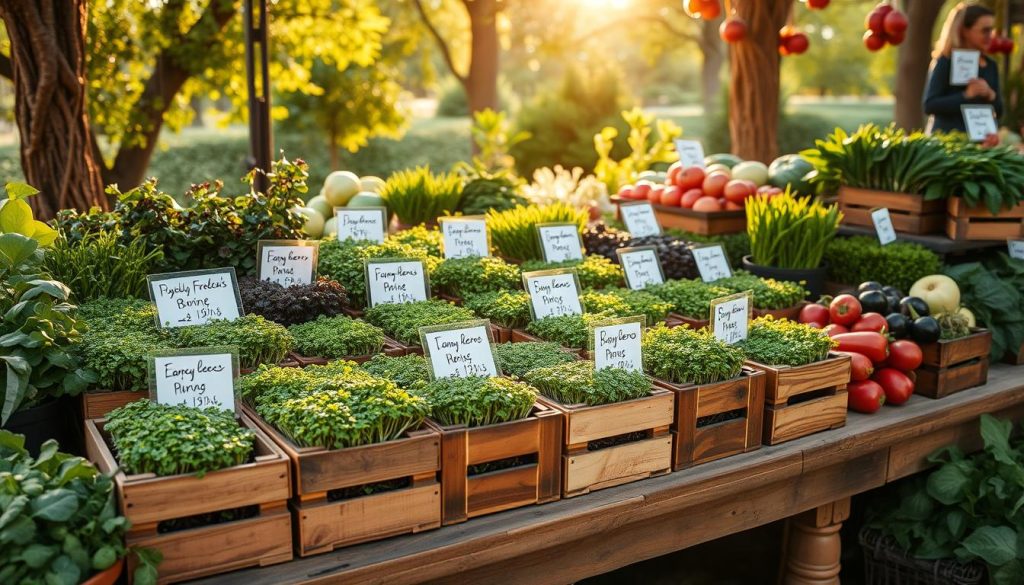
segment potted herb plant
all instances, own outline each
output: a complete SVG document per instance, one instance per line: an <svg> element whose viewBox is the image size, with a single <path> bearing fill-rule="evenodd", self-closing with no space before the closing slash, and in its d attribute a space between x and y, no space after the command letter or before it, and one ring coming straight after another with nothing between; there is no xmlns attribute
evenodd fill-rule
<svg viewBox="0 0 1024 585"><path fill-rule="evenodd" d="M439 299L430 299L423 301L397 304L381 304L367 310L364 317L368 322L381 328L386 335L397 341L404 351L409 352L421 353L419 328L426 326L443 324L476 319L475 314L470 310Z"/></svg>
<svg viewBox="0 0 1024 585"><path fill-rule="evenodd" d="M338 316L349 303L346 289L338 282L321 277L313 283L294 285L286 287L274 282L261 280L255 277L241 277L238 282L242 305L247 313L261 316L268 320L286 327L316 319L321 316Z"/></svg>
<svg viewBox="0 0 1024 585"><path fill-rule="evenodd" d="M579 226L581 232L589 219L588 212L564 203L559 202L543 206L518 206L512 209L503 211L489 211L487 215L487 223L493 246L501 256L512 261L542 260L543 256L536 228L537 224L550 223L572 223Z"/></svg>
<svg viewBox="0 0 1024 585"><path fill-rule="evenodd" d="M398 171L389 176L379 195L388 211L395 216L394 231L399 231L423 224L434 225L439 216L453 213L458 209L462 193L462 179L454 173L432 174L428 166L424 166L411 169Z"/></svg>
<svg viewBox="0 0 1024 585"><path fill-rule="evenodd" d="M445 259L434 267L430 275L431 287L449 296L449 300L462 299L468 295L494 291L517 290L522 288L522 279L519 267L496 257L466 257Z"/></svg>
<svg viewBox="0 0 1024 585"><path fill-rule="evenodd" d="M650 287L644 290L654 295L671 305L669 316L673 321L684 323L695 329L704 328L709 324L710 310L710 305L713 300L732 294L731 289L698 280L671 280L663 284Z"/></svg>
<svg viewBox="0 0 1024 585"><path fill-rule="evenodd" d="M495 340L500 343L510 341L512 336L512 330L524 327L531 320L530 307L530 295L525 291L521 290L509 291L488 292L468 295L463 300L463 306L473 311L478 317L490 320Z"/></svg>
<svg viewBox="0 0 1024 585"><path fill-rule="evenodd" d="M827 206L810 198L796 198L788 193L779 196L759 196L746 200L747 231L750 238L751 254L743 258L743 268L756 275L781 280L805 283L811 298L817 298L822 294L828 267L822 263L827 245L835 236L842 214L836 205Z"/></svg>
<svg viewBox="0 0 1024 585"><path fill-rule="evenodd" d="M319 251L318 271L321 276L337 281L346 289L351 313L358 317L367 304L367 293L364 260L387 258L409 258L422 260L428 274L441 259L433 253L434 249L430 246L419 246L396 237L391 238L380 244L347 240L340 242L335 238L326 239L322 241Z"/></svg>
<svg viewBox="0 0 1024 585"><path fill-rule="evenodd" d="M620 286L625 282L622 268L617 264L613 263L611 259L598 255L588 254L581 260L571 260L559 262L546 262L538 260L530 260L522 264L522 271L527 272L563 268L575 268L580 285L583 289L601 289Z"/></svg>
<svg viewBox="0 0 1024 585"><path fill-rule="evenodd" d="M547 342L524 342L520 343L502 343L494 346L495 355L502 368L503 374L516 378L524 378L526 374L536 368L552 366L578 360L578 356L568 352L557 343Z"/></svg>
<svg viewBox="0 0 1024 585"><path fill-rule="evenodd" d="M293 356L301 365L308 365L312 363L325 363L330 359L345 359L359 363L367 361L383 349L387 340L382 330L363 321L340 315L333 317L322 316L314 320L290 326L289 331L295 341L294 348L297 355Z"/></svg>

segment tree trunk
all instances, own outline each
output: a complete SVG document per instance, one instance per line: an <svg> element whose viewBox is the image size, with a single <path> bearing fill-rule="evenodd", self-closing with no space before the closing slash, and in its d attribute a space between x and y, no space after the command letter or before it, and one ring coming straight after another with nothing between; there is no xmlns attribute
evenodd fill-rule
<svg viewBox="0 0 1024 585"><path fill-rule="evenodd" d="M464 79L463 85L466 92L471 116L476 112L489 108L496 111L500 109L498 94L498 75L500 46L497 29L497 19L498 9L497 0L464 0L471 22L471 59L468 73Z"/></svg>
<svg viewBox="0 0 1024 585"><path fill-rule="evenodd" d="M0 12L10 41L15 91L15 115L20 134L21 165L27 181L42 193L28 200L38 219L50 219L59 210L72 207L85 210L92 206L110 209L101 178L102 161L95 158L86 105L85 60L85 33L87 22L86 0L68 0L64 2L26 2L15 0L0 0Z"/></svg>
<svg viewBox="0 0 1024 585"><path fill-rule="evenodd" d="M913 26L908 27L905 41L899 46L897 70L894 91L895 100L894 109L894 119L897 126L908 130L922 128L924 121L924 116L922 100L927 80L932 48L932 32L937 18L944 4L943 0L903 0L903 8Z"/></svg>
<svg viewBox="0 0 1024 585"><path fill-rule="evenodd" d="M778 154L777 132L779 119L780 59L777 48L778 31L786 22L793 0L733 0L736 14L747 23L746 39L731 45L730 57L731 79L729 94L729 126L733 153L745 159L770 163Z"/></svg>
<svg viewBox="0 0 1024 585"><path fill-rule="evenodd" d="M719 93L721 85L720 73L725 60L725 47L719 35L718 31L722 18L701 22L700 46L703 58L701 71L703 112L705 119L713 119L719 108Z"/></svg>

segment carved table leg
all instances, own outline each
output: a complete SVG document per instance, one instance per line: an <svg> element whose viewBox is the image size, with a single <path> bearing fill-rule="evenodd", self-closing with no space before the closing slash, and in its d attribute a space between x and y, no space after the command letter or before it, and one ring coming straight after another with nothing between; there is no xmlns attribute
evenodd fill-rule
<svg viewBox="0 0 1024 585"><path fill-rule="evenodd" d="M789 518L787 530L788 534L784 577L782 581L783 585L839 585L841 542L839 532L843 523L850 515L850 499L846 498Z"/></svg>

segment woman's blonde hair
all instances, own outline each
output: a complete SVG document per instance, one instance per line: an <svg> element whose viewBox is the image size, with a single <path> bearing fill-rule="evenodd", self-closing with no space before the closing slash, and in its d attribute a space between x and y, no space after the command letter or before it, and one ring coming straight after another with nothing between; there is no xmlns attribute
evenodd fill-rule
<svg viewBox="0 0 1024 585"><path fill-rule="evenodd" d="M993 12L987 7L971 2L960 2L950 11L944 24L940 35L932 53L933 60L943 56L949 57L953 49L963 48L964 43L961 32L965 28L971 28L981 16L994 16Z"/></svg>

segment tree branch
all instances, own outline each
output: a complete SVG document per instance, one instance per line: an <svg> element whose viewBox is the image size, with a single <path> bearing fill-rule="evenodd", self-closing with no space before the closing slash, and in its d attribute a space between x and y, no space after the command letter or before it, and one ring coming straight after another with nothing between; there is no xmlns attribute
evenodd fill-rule
<svg viewBox="0 0 1024 585"><path fill-rule="evenodd" d="M449 69L454 76L463 84L467 83L467 77L459 73L456 68L448 45L430 19L423 6L421 0L412 0L424 24L436 42Z"/></svg>
<svg viewBox="0 0 1024 585"><path fill-rule="evenodd" d="M662 16L654 14L643 14L639 15L630 15L630 22L642 21L653 22L659 24L671 34L701 46L701 39L696 35L679 29L672 25L667 19ZM569 44L577 44L585 40L594 38L612 29L621 27L621 21L611 20L574 38Z"/></svg>

